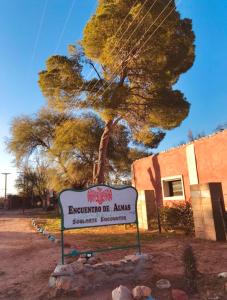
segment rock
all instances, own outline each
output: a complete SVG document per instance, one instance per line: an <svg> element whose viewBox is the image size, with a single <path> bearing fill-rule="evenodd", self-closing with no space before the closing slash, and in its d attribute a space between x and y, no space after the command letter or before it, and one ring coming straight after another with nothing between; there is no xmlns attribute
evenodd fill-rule
<svg viewBox="0 0 227 300"><path fill-rule="evenodd" d="M147 261L147 256L132 255L134 256L128 256L123 260L103 262L101 263L95 263L99 260L95 257L87 259L80 256L72 258L71 256L66 256L65 261L69 262L74 259L72 263L63 265L59 264L56 267L49 280L49 285L52 289L63 292L63 295L67 289L67 294L71 292L73 296L78 287L78 294L80 294L80 290L86 291L92 288L115 282L127 279L127 280L135 278L138 273L141 280L142 273L146 274L144 270L145 265L150 265L150 261ZM114 300L132 300L133 298L132 293L125 287L121 286L114 290L112 295ZM134 299L142 299L140 296L147 299L152 299L150 294L151 292L150 288L143 286L135 288L138 297ZM166 289L158 291L163 294L169 291L171 295L171 289ZM167 300L168 298L160 298Z"/></svg>
<svg viewBox="0 0 227 300"><path fill-rule="evenodd" d="M144 260L148 260L152 258L152 257L147 254L136 254L136 257L137 255L140 259Z"/></svg>
<svg viewBox="0 0 227 300"><path fill-rule="evenodd" d="M223 273L219 273L218 276L220 278L227 278L227 272L221 272Z"/></svg>
<svg viewBox="0 0 227 300"><path fill-rule="evenodd" d="M48 240L53 241L55 240L55 237L53 235L49 235L48 238Z"/></svg>
<svg viewBox="0 0 227 300"><path fill-rule="evenodd" d="M56 273L58 275L60 273L62 275L68 276L73 275L73 270L72 265L64 265L58 264L55 268L54 273L53 271L53 275L54 277Z"/></svg>
<svg viewBox="0 0 227 300"><path fill-rule="evenodd" d="M78 262L84 264L87 262L87 259L82 257L79 257L77 261Z"/></svg>
<svg viewBox="0 0 227 300"><path fill-rule="evenodd" d="M171 282L170 284L169 280L165 279L160 279L160 280L156 282L156 287L160 289L169 289L171 286Z"/></svg>
<svg viewBox="0 0 227 300"><path fill-rule="evenodd" d="M150 288L146 286L137 286L132 290L132 294L134 298L135 299L140 300L138 299L143 299L145 297L151 296L151 288Z"/></svg>
<svg viewBox="0 0 227 300"><path fill-rule="evenodd" d="M113 267L116 268L121 268L122 266L122 265L121 261L113 261L112 264Z"/></svg>
<svg viewBox="0 0 227 300"><path fill-rule="evenodd" d="M189 300L188 295L182 290L176 289L172 289L172 294L173 300Z"/></svg>
<svg viewBox="0 0 227 300"><path fill-rule="evenodd" d="M52 288L56 287L56 278L52 276L50 276L48 285L51 289Z"/></svg>
<svg viewBox="0 0 227 300"><path fill-rule="evenodd" d="M58 277L56 280L56 288L58 289L69 290L71 286L72 282L72 280L70 276L60 276L62 277Z"/></svg>
<svg viewBox="0 0 227 300"><path fill-rule="evenodd" d="M112 300L133 300L133 299L132 295L130 291L127 287L120 285L120 286L112 291Z"/></svg>
<svg viewBox="0 0 227 300"><path fill-rule="evenodd" d="M97 268L103 268L103 269L108 265L104 263L97 263L95 266L95 268L99 269Z"/></svg>
<svg viewBox="0 0 227 300"><path fill-rule="evenodd" d="M92 265L99 263L98 262L98 260L94 257L92 257L88 259L88 263Z"/></svg>
<svg viewBox="0 0 227 300"><path fill-rule="evenodd" d="M127 261L138 262L136 261L140 260L140 255L129 255L125 256L125 258Z"/></svg>

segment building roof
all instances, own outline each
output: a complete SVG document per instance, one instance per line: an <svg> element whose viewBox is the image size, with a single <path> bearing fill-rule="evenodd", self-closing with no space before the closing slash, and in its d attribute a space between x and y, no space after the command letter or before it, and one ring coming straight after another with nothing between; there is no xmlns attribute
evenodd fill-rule
<svg viewBox="0 0 227 300"><path fill-rule="evenodd" d="M136 160L134 161L139 161L145 159L149 157L152 157L161 154L176 150L187 146L191 144L193 144L197 142L211 138L215 136L223 134L227 134L227 129L224 129L219 131L199 138L187 143L179 145L179 146L172 147L166 150L161 151L157 153L144 157Z"/></svg>

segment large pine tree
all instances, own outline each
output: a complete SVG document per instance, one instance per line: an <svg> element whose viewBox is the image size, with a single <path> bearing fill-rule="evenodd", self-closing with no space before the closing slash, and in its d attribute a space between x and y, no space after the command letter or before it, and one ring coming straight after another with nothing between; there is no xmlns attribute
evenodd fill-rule
<svg viewBox="0 0 227 300"><path fill-rule="evenodd" d="M151 147L163 138L162 130L166 130L178 127L188 114L190 106L181 91L173 89L180 75L185 72L192 66L194 59L194 35L190 19L181 19L180 15L175 6L175 0L99 0L98 6L95 13L86 25L80 46L70 46L70 56L53 56L48 59L46 65L46 70L40 72L39 83L43 94L47 97L49 105L54 109L67 110L93 110L101 117L105 124L99 145L98 166L96 176L96 183L104 183L105 166L108 160L108 148L110 137L114 135L119 124L124 124L132 133L132 142L139 143L145 147ZM88 65L93 69L95 76L91 79L87 78L82 71Z"/></svg>

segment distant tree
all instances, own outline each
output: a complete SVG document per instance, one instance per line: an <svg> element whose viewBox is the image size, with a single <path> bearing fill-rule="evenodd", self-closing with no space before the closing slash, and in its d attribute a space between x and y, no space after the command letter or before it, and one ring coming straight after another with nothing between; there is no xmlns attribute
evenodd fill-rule
<svg viewBox="0 0 227 300"><path fill-rule="evenodd" d="M206 136L207 135L203 132L198 133L194 135L191 129L188 131L188 140L189 142L193 142L193 141L201 138Z"/></svg>
<svg viewBox="0 0 227 300"><path fill-rule="evenodd" d="M194 141L195 138L194 138L191 128L188 132L188 141L190 142Z"/></svg>
<svg viewBox="0 0 227 300"><path fill-rule="evenodd" d="M47 198L49 186L48 183L48 168L49 167L44 164L39 162L35 167L34 167L27 165L21 166L20 169L19 175L16 181L16 188L18 189L19 193L24 199L28 199L32 206L34 205L33 200L38 197L42 202L43 208L47 209Z"/></svg>
<svg viewBox="0 0 227 300"><path fill-rule="evenodd" d="M215 128L214 132L222 131L226 129L227 129L227 122L223 122L225 123L220 124Z"/></svg>
<svg viewBox="0 0 227 300"><path fill-rule="evenodd" d="M182 140L182 142L181 140L178 144L177 143L175 147L181 146L186 144L188 142L186 142Z"/></svg>
<svg viewBox="0 0 227 300"><path fill-rule="evenodd" d="M157 1L131 0L100 0L96 11L87 24L84 30L84 35L79 47L70 46L70 57L56 55L49 58L46 63L46 70L39 73L39 84L44 95L48 100L48 105L55 109L69 111L94 110L104 122L104 128L99 142L98 161L96 175L96 182L101 183L105 182L105 174L108 161L109 148L111 137L115 137L118 125L124 125L129 129L132 137L131 143L138 142L150 150L154 145L154 140L160 141L164 136L161 130L166 130L178 127L187 116L190 106L181 91L172 89L174 85L178 80L180 75L185 72L192 66L194 59L194 36L190 19L182 19L176 9L174 1L161 0ZM82 70L85 65L89 65L97 75L91 79L84 78ZM159 133L153 130L159 128Z"/></svg>
<svg viewBox="0 0 227 300"><path fill-rule="evenodd" d="M42 108L36 115L32 116L22 116L14 118L12 121L10 129L10 136L6 143L8 151L14 155L17 166L26 163L27 159L35 152L41 151L46 153L50 148L53 140L55 136L56 127L61 126L65 121L69 119L69 116L65 114L60 114L48 109Z"/></svg>

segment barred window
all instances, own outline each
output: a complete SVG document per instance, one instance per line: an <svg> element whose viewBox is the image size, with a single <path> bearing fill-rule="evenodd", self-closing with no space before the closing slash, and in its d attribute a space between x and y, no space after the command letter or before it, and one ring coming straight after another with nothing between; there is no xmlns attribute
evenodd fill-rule
<svg viewBox="0 0 227 300"><path fill-rule="evenodd" d="M162 183L162 187L163 197L164 200L183 200L185 199L184 190L183 180L182 175L176 175L178 176L165 177L161 179Z"/></svg>

